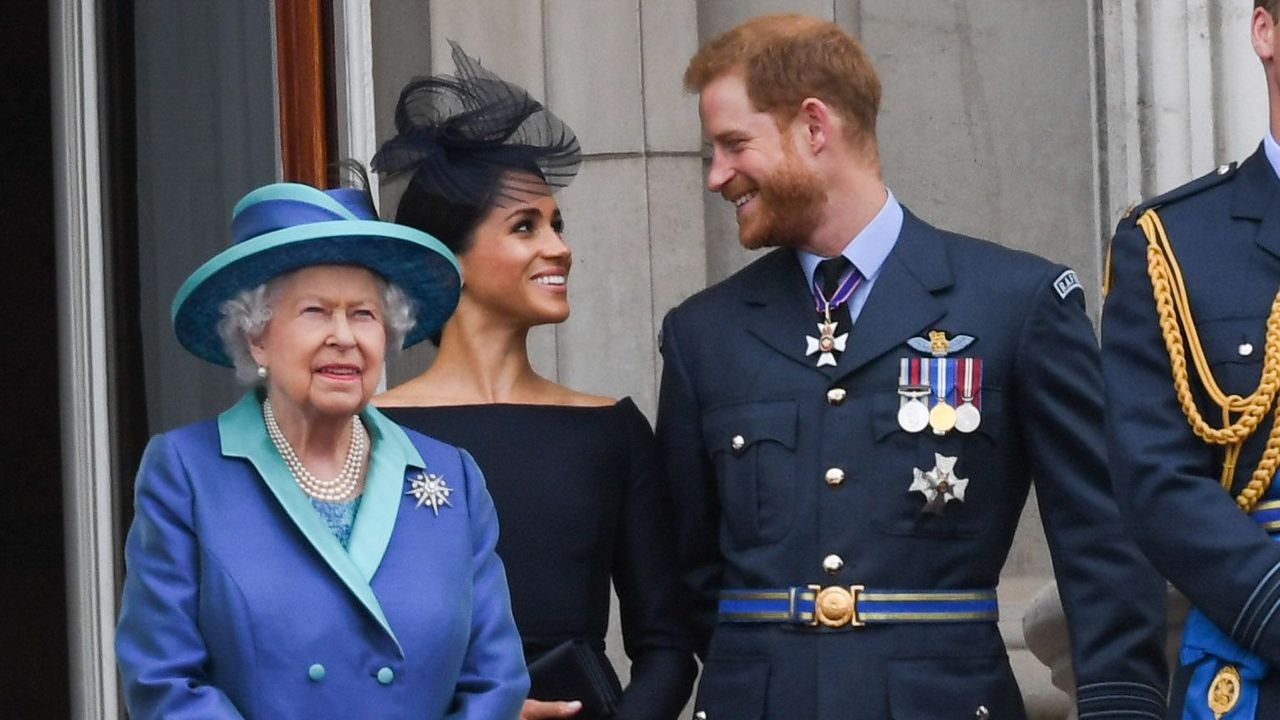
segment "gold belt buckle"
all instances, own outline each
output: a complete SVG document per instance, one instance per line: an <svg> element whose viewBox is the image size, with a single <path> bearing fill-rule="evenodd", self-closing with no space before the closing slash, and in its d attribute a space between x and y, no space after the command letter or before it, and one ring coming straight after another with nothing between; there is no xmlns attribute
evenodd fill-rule
<svg viewBox="0 0 1280 720"><path fill-rule="evenodd" d="M846 626L861 627L866 623L858 619L858 595L866 588L862 585L853 585L848 587L809 585L809 590L815 593L813 626L821 625L834 628Z"/></svg>

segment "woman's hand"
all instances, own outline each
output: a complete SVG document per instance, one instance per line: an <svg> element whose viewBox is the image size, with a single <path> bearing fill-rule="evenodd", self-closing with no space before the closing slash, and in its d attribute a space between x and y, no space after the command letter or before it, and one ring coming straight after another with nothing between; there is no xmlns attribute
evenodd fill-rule
<svg viewBox="0 0 1280 720"><path fill-rule="evenodd" d="M530 699L526 699L522 707L519 720L542 720L571 717L577 714L582 708L582 703L578 701L542 701Z"/></svg>

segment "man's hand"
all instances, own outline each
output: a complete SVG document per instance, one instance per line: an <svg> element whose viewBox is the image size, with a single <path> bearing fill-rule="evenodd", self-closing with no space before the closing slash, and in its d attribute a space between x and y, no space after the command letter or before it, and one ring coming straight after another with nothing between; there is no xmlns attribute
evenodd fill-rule
<svg viewBox="0 0 1280 720"><path fill-rule="evenodd" d="M558 718L567 718L575 715L582 709L582 703L578 701L542 701L530 699L526 699L522 707L519 720L546 720Z"/></svg>

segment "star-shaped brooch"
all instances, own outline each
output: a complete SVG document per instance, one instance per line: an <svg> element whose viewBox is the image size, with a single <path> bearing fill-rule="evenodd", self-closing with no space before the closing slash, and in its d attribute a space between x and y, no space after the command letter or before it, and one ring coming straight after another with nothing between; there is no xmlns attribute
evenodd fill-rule
<svg viewBox="0 0 1280 720"><path fill-rule="evenodd" d="M957 461L957 457L950 457L935 453L935 467L927 471L923 471L918 468L913 468L914 478L908 492L921 492L927 501L923 511L932 514L941 514L946 504L953 500L964 501L969 479L955 477L954 468Z"/></svg>
<svg viewBox="0 0 1280 720"><path fill-rule="evenodd" d="M416 500L416 509L429 505L437 517L442 506L452 507L448 499L453 490L447 486L442 475L431 473L418 472L414 477L409 478L410 488L404 494L413 496Z"/></svg>
<svg viewBox="0 0 1280 720"><path fill-rule="evenodd" d="M819 333L819 337L806 336L807 348L805 357L820 353L816 366L836 366L835 353L844 351L847 343L848 333L844 333L838 336L834 335L839 322L819 322L817 326Z"/></svg>

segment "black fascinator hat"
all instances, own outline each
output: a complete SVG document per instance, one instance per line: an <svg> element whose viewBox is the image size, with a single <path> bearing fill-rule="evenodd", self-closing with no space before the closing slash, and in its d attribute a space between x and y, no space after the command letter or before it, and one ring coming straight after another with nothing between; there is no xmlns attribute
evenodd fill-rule
<svg viewBox="0 0 1280 720"><path fill-rule="evenodd" d="M404 203L422 192L452 205L477 209L532 193L554 192L572 181L581 163L581 149L572 129L519 86L502 80L464 52L457 43L450 41L456 74L416 78L402 90L395 111L396 136L383 144L371 163L373 170L389 176L412 172ZM535 180L510 170L522 170L537 176Z"/></svg>

